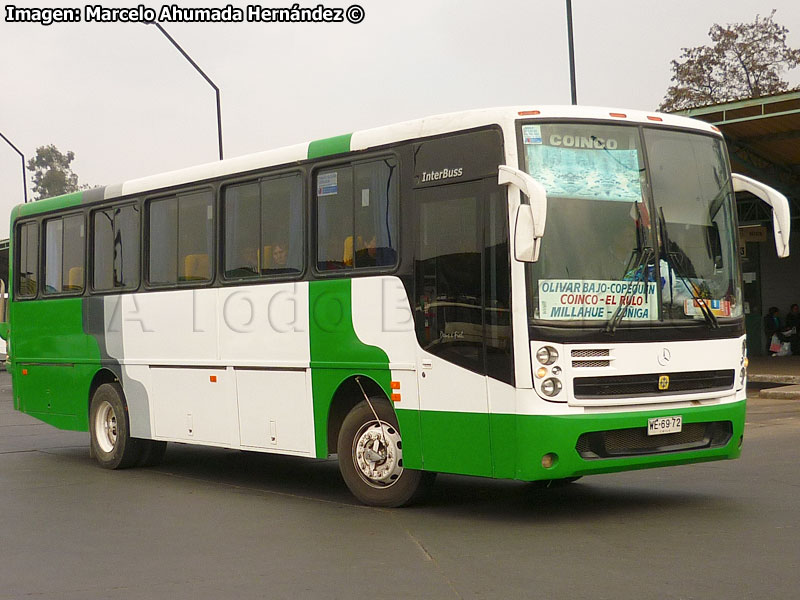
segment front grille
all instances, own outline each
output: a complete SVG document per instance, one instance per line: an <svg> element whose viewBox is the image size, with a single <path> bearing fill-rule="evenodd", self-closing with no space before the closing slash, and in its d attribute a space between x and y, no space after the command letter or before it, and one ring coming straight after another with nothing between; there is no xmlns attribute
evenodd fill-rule
<svg viewBox="0 0 800 600"><path fill-rule="evenodd" d="M722 447L730 441L733 429L731 421L721 421L717 422L684 424L681 432L652 436L648 436L646 427L613 430L585 433L578 438L576 449L581 457L588 460L604 458L632 456Z"/></svg>
<svg viewBox="0 0 800 600"><path fill-rule="evenodd" d="M610 349L574 349L570 351L573 358L582 358L597 357L610 356Z"/></svg>
<svg viewBox="0 0 800 600"><path fill-rule="evenodd" d="M571 349L572 365L573 368L594 368L607 367L611 365L610 356L610 349ZM576 358L585 360L575 360Z"/></svg>
<svg viewBox="0 0 800 600"><path fill-rule="evenodd" d="M572 360L572 368L591 368L606 367L610 366L610 360Z"/></svg>
<svg viewBox="0 0 800 600"><path fill-rule="evenodd" d="M598 399L612 397L618 398L681 394L728 390L734 387L735 370L716 370L714 371L702 371L671 373L655 373L619 376L581 377L574 379L574 395L576 399ZM665 389L659 389L659 380L665 376L669 377L669 386Z"/></svg>

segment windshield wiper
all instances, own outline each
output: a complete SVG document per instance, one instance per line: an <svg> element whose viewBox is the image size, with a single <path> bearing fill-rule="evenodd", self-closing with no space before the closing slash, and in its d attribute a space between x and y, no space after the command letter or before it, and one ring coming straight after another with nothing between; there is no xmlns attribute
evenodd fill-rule
<svg viewBox="0 0 800 600"><path fill-rule="evenodd" d="M643 227L642 221L642 217L638 202L634 202L634 206L636 211L636 238L637 246L633 251L627 264L623 276L623 280L628 273L633 272L633 277L632 284L638 283L637 279L641 276L641 279L645 284L645 299L648 295L647 276L647 268L651 260L655 253L652 247L645 246L646 235L646 228ZM607 334L613 334L620 323L624 318L627 312L626 299L627 295L623 293L617 306L614 312L608 321L604 330ZM641 275L639 271L641 268Z"/></svg>
<svg viewBox="0 0 800 600"><path fill-rule="evenodd" d="M708 305L707 299L699 297L693 284L680 265L680 261L673 257L670 250L671 244L667 229L666 221L664 216L663 207L659 207L658 220L658 224L661 241L663 245L665 258L669 268L675 273L684 285L691 296L694 302L700 309L706 323L712 329L719 329L719 322ZM672 286L670 281L670 290L671 292Z"/></svg>

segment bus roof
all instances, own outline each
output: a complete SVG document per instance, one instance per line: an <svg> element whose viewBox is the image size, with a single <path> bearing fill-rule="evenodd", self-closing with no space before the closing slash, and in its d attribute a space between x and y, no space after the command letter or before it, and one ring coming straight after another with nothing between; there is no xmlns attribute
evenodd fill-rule
<svg viewBox="0 0 800 600"><path fill-rule="evenodd" d="M720 135L717 129L703 121L675 115L634 110L584 106L559 105L523 106L470 110L427 117L355 132L347 134L199 165L127 181L122 183L46 199L17 206L12 212L12 219L93 201L98 201L145 193L184 184L244 173L267 167L295 164L310 159L383 146L392 143L432 136L494 124L512 128L516 120L584 119L638 123L682 128Z"/></svg>

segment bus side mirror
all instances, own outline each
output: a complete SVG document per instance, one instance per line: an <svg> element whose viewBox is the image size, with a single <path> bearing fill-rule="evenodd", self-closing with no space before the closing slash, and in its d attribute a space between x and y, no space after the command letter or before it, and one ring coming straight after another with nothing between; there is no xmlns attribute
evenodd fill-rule
<svg viewBox="0 0 800 600"><path fill-rule="evenodd" d="M773 226L775 243L778 256L782 258L788 257L790 252L789 244L790 236L790 209L788 201L784 195L773 188L753 179L733 172L732 176L733 188L734 192L746 191L751 193L772 207L773 217Z"/></svg>
<svg viewBox="0 0 800 600"><path fill-rule="evenodd" d="M498 175L498 184L503 185L512 185L529 198L529 204L520 204L517 208L515 221L514 242L514 253L516 260L523 262L534 262L538 261L541 242L545 228L547 208L547 197L545 187L528 174L512 167L500 165Z"/></svg>

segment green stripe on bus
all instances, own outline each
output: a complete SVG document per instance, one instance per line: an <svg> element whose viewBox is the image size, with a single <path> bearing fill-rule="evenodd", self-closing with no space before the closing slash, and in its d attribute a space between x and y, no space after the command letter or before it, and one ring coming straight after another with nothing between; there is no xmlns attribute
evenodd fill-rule
<svg viewBox="0 0 800 600"><path fill-rule="evenodd" d="M314 141L309 144L308 151L308 158L311 159L349 152L352 134L345 134L338 136L332 137Z"/></svg>
<svg viewBox="0 0 800 600"><path fill-rule="evenodd" d="M309 332L316 453L316 457L325 457L328 453L327 426L329 410L333 396L342 382L354 375L361 375L372 379L379 384L388 398L391 392L390 386L391 376L388 357L382 349L365 344L355 334L352 317L352 284L350 279L325 280L309 282Z"/></svg>
<svg viewBox="0 0 800 600"><path fill-rule="evenodd" d="M17 217L23 217L42 213L69 207L78 206L82 203L83 195L82 191L72 193L63 195L27 203L18 207Z"/></svg>

